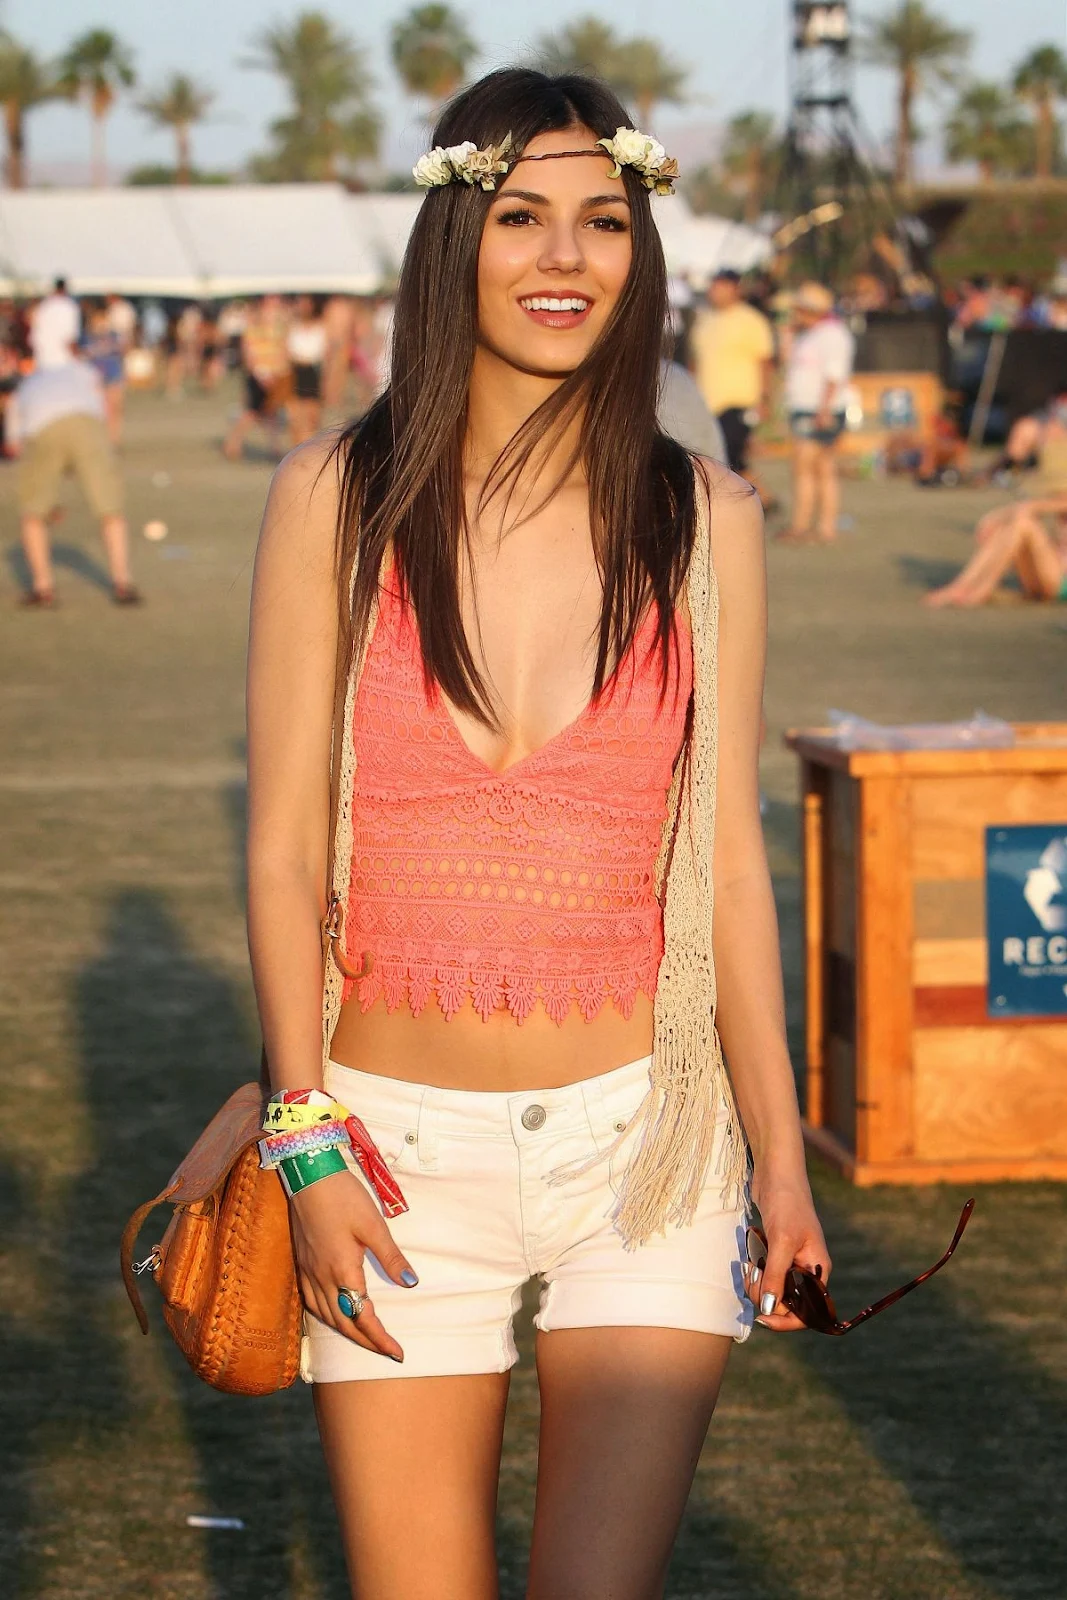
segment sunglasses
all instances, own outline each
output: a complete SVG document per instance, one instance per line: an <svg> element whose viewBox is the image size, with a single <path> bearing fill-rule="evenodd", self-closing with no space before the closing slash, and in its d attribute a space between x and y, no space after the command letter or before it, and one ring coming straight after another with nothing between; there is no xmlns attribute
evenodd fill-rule
<svg viewBox="0 0 1067 1600"><path fill-rule="evenodd" d="M813 1271L795 1266L789 1269L780 1303L809 1329L828 1335L843 1335L897 1302L935 1274L949 1261L960 1241L976 1203L972 1197L964 1205L951 1243L938 1261L905 1285L893 1291L844 1322L839 1319L832 1299L821 1276L822 1268L818 1265ZM749 1227L747 1234L748 1255L753 1271L765 1269L768 1249L766 1237L759 1228Z"/></svg>

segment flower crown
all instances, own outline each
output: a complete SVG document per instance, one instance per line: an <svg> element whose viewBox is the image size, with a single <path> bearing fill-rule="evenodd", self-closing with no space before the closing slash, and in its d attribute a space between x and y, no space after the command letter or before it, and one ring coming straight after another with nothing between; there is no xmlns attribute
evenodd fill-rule
<svg viewBox="0 0 1067 1600"><path fill-rule="evenodd" d="M518 160L542 160L594 154L588 149L512 157L512 138L510 132L501 144L480 149L471 141L448 147L436 147L421 156L412 169L416 185L427 188L442 187L457 181L489 191L496 190L497 174L506 173ZM667 156L663 146L655 139L634 129L619 127L613 137L596 141L615 162L610 177L618 178L624 166L633 167L646 188L661 195L671 194L679 174L678 161Z"/></svg>

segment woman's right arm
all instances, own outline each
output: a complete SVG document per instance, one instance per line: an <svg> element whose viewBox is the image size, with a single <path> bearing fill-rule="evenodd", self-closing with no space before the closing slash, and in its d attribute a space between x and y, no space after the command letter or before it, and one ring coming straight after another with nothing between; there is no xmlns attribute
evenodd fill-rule
<svg viewBox="0 0 1067 1600"><path fill-rule="evenodd" d="M334 553L338 498L337 469L327 441L315 440L291 453L275 473L267 503L254 567L247 681L248 769L248 938L259 1014L274 1090L322 1088L322 960L319 924L325 908L330 752L338 615ZM369 1302L357 1325L337 1310L337 1291L343 1285L364 1292L363 1253L367 1246L396 1283L408 1268L367 1188L352 1173L339 1173L311 1185L290 1202L297 1268L305 1303L316 1317L364 1346L402 1360L400 1346L384 1331Z"/></svg>

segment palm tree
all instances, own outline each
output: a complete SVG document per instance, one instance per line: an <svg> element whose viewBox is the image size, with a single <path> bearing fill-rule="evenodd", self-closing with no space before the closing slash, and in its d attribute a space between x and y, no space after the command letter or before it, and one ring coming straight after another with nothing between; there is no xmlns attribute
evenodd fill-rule
<svg viewBox="0 0 1067 1600"><path fill-rule="evenodd" d="M544 35L538 44L538 64L546 71L554 74L583 73L598 77L606 83L613 83L615 61L620 42L610 25L593 16L585 16L554 35Z"/></svg>
<svg viewBox="0 0 1067 1600"><path fill-rule="evenodd" d="M1032 104L1035 114L1035 177L1046 178L1052 175L1057 138L1056 102L1067 97L1067 56L1053 44L1037 48L1018 65L1013 78L1013 87L1017 95Z"/></svg>
<svg viewBox="0 0 1067 1600"><path fill-rule="evenodd" d="M1018 169L1028 127L1017 112L1015 102L1010 93L994 82L975 82L962 93L945 128L947 157L951 161L973 161L977 163L982 181L989 182L1000 173Z"/></svg>
<svg viewBox="0 0 1067 1600"><path fill-rule="evenodd" d="M119 93L135 83L132 53L111 30L96 28L83 33L71 43L60 62L60 82L64 93L71 99L86 98L92 119L92 164L94 185L106 183L106 119Z"/></svg>
<svg viewBox="0 0 1067 1600"><path fill-rule="evenodd" d="M912 157L915 138L914 105L917 98L931 86L955 84L970 46L970 31L954 27L929 10L921 0L899 0L895 8L884 15L867 20L866 29L860 38L861 55L871 64L891 68L898 74L895 179L905 185L912 180Z"/></svg>
<svg viewBox="0 0 1067 1600"><path fill-rule="evenodd" d="M722 168L727 178L740 187L743 198L742 216L746 222L756 222L763 212L765 198L774 180L775 170L780 159L781 144L773 114L752 110L735 115L728 123L722 158Z"/></svg>
<svg viewBox="0 0 1067 1600"><path fill-rule="evenodd" d="M189 184L192 172L190 130L193 125L203 120L216 97L213 91L197 83L184 73L175 72L161 89L141 100L139 109L157 126L172 129L176 139L176 181L180 184Z"/></svg>
<svg viewBox="0 0 1067 1600"><path fill-rule="evenodd" d="M285 82L291 104L290 113L269 126L276 148L251 164L254 175L265 181L331 181L338 177L343 166L377 153L380 127L378 117L368 98L371 83L359 45L320 11L300 12L290 24L278 23L263 30L254 41L259 53L244 64L274 73Z"/></svg>
<svg viewBox="0 0 1067 1600"><path fill-rule="evenodd" d="M6 185L14 190L24 187L26 146L25 126L27 113L35 107L60 95L55 69L7 34L0 36L0 105L6 141L4 173Z"/></svg>
<svg viewBox="0 0 1067 1600"><path fill-rule="evenodd" d="M688 76L688 69L668 56L655 39L642 37L635 37L620 44L615 53L612 69L612 83L622 98L630 100L636 109L638 123L642 131L649 132L655 107L658 103L683 104L685 99L685 83Z"/></svg>
<svg viewBox="0 0 1067 1600"><path fill-rule="evenodd" d="M391 53L394 66L409 94L426 99L436 108L457 89L464 79L468 65L477 53L477 47L468 33L462 18L446 4L433 3L415 7L393 25L391 33Z"/></svg>

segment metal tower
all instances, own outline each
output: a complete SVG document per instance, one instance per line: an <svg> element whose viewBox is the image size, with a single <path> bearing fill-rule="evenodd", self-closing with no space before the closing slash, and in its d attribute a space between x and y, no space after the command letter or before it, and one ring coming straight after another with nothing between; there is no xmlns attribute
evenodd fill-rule
<svg viewBox="0 0 1067 1600"><path fill-rule="evenodd" d="M790 113L773 204L781 222L774 242L786 256L789 277L810 276L832 285L881 228L892 230L894 208L888 191L865 157L853 94L852 21L848 0L791 0Z"/></svg>

